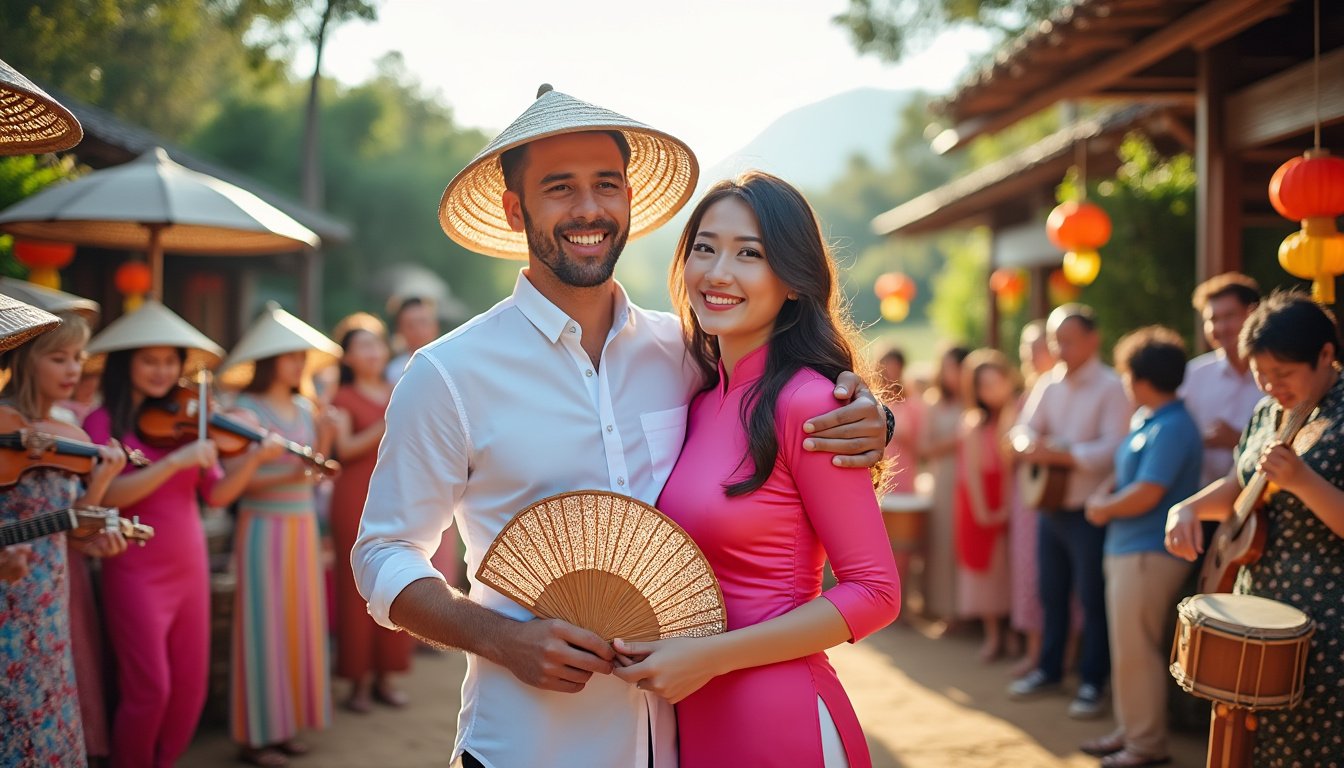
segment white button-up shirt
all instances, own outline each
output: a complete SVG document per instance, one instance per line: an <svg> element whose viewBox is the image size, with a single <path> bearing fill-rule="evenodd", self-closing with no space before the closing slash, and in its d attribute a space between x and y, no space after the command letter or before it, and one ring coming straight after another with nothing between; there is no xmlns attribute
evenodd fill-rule
<svg viewBox="0 0 1344 768"><path fill-rule="evenodd" d="M1236 430L1244 432L1257 404L1264 396L1258 387L1249 368L1243 373L1238 373L1230 364L1224 351L1220 349L1199 356L1188 362L1183 384L1178 393L1184 398L1188 410L1202 433L1207 433L1219 419ZM1233 449L1204 447L1201 485L1206 485L1228 474L1233 464Z"/></svg>
<svg viewBox="0 0 1344 768"><path fill-rule="evenodd" d="M1021 414L1015 431L1024 431L1033 438L1042 439L1049 446L1069 451L1077 466L1069 473L1065 503L1065 509L1082 509L1090 495L1099 489L1113 471L1115 451L1128 434L1133 409L1127 398L1119 374L1094 358L1070 374L1062 362L1039 379L1029 396Z"/></svg>
<svg viewBox="0 0 1344 768"><path fill-rule="evenodd" d="M688 404L701 379L686 352L678 318L633 306L618 284L613 326L596 367L581 346L582 327L539 293L522 273L510 298L417 352L393 393L352 563L358 587L376 621L390 628L389 607L406 585L423 578L443 578L429 561L448 525L457 524L466 550L471 600L512 619L529 620L531 613L478 581L475 574L484 553L508 521L531 503L553 494L584 489L608 490L655 503L683 445ZM545 691L521 683L508 669L468 653L454 760L464 749L492 768L551 765L644 768L652 746L658 768L677 764L672 706L610 675L595 675L577 695Z"/></svg>

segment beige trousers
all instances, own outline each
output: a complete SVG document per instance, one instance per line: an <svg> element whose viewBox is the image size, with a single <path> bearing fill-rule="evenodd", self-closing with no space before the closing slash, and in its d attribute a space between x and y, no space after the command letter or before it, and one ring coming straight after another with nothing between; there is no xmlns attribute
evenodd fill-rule
<svg viewBox="0 0 1344 768"><path fill-rule="evenodd" d="M1169 655L1172 639L1165 627L1174 610L1179 589L1192 566L1163 552L1144 552L1131 554L1104 556L1104 568L1112 670L1113 701L1119 736L1123 736L1126 749L1142 755L1156 757L1167 756L1167 694Z"/></svg>

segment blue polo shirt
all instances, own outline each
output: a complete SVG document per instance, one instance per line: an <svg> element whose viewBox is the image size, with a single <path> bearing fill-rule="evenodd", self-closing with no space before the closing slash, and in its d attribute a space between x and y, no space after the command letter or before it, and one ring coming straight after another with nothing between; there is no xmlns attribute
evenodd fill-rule
<svg viewBox="0 0 1344 768"><path fill-rule="evenodd" d="M1163 487L1165 492L1158 504L1149 511L1133 517L1112 519L1107 526L1104 551L1107 556L1156 551L1164 552L1165 522L1169 508L1198 491L1200 487L1203 448L1200 431L1181 399L1176 399L1155 411L1136 417L1136 425L1116 451L1116 489L1121 490L1136 482L1149 482Z"/></svg>

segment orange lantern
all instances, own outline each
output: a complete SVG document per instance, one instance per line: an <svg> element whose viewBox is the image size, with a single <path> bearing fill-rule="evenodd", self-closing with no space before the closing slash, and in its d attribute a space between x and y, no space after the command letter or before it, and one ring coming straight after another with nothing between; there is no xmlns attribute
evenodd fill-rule
<svg viewBox="0 0 1344 768"><path fill-rule="evenodd" d="M117 290L125 296L123 306L124 310L129 313L139 309L143 302L145 294L151 290L152 284L152 273L150 269L145 263L137 261L127 261L120 265L114 275L114 284Z"/></svg>
<svg viewBox="0 0 1344 768"><path fill-rule="evenodd" d="M1025 280L1019 270L1007 268L999 268L992 273L989 280L989 288L995 295L1000 309L1008 313L1014 313L1021 307L1023 293L1025 289Z"/></svg>
<svg viewBox="0 0 1344 768"><path fill-rule="evenodd" d="M1325 150L1317 148L1289 160L1277 169L1269 184L1269 198L1275 209L1286 218L1301 222L1301 229L1284 240L1279 249L1280 265L1288 272L1296 277L1313 280L1313 296L1319 303L1334 304L1334 278L1344 272L1344 237L1336 229L1335 218L1344 213L1344 159L1333 157Z"/></svg>
<svg viewBox="0 0 1344 768"><path fill-rule="evenodd" d="M28 279L31 283L54 289L60 289L60 278L57 270L65 267L73 260L76 248L73 244L17 240L13 243L13 252L16 259L30 270Z"/></svg>
<svg viewBox="0 0 1344 768"><path fill-rule="evenodd" d="M1052 304L1058 305L1076 300L1080 292L1079 287L1068 280L1062 269L1056 269L1051 272L1048 279L1048 290Z"/></svg>
<svg viewBox="0 0 1344 768"><path fill-rule="evenodd" d="M874 283L874 292L879 300L884 300L892 296L897 296L901 298L908 304L914 299L917 290L914 281L902 273L895 272L881 274Z"/></svg>
<svg viewBox="0 0 1344 768"><path fill-rule="evenodd" d="M1065 251L1063 265L1065 278L1076 285L1088 285L1097 278L1101 265L1100 254L1096 251L1109 241L1112 229L1111 220L1104 210L1094 204L1084 201L1071 201L1060 204L1049 214L1046 226L1047 236L1054 245Z"/></svg>

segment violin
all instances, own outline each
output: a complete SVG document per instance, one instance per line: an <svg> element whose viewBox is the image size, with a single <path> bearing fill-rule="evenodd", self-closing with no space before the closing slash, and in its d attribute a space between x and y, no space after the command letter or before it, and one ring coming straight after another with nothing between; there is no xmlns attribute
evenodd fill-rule
<svg viewBox="0 0 1344 768"><path fill-rule="evenodd" d="M200 395L188 387L180 386L163 398L144 401L137 419L137 434L148 444L163 448L174 448L200 438ZM215 442L221 456L235 456L247 450L253 444L266 440L266 433L230 416L221 413L207 404L205 437ZM316 452L311 447L291 441L285 441L286 450L297 456L313 469L328 477L336 476L340 470L339 463Z"/></svg>
<svg viewBox="0 0 1344 768"><path fill-rule="evenodd" d="M54 421L29 422L21 413L10 407L0 405L0 488L15 484L24 472L39 468L51 468L79 475L90 473L99 458L99 446L86 440L87 434L77 427ZM141 452L124 448L129 462L138 467L147 466L151 463Z"/></svg>

